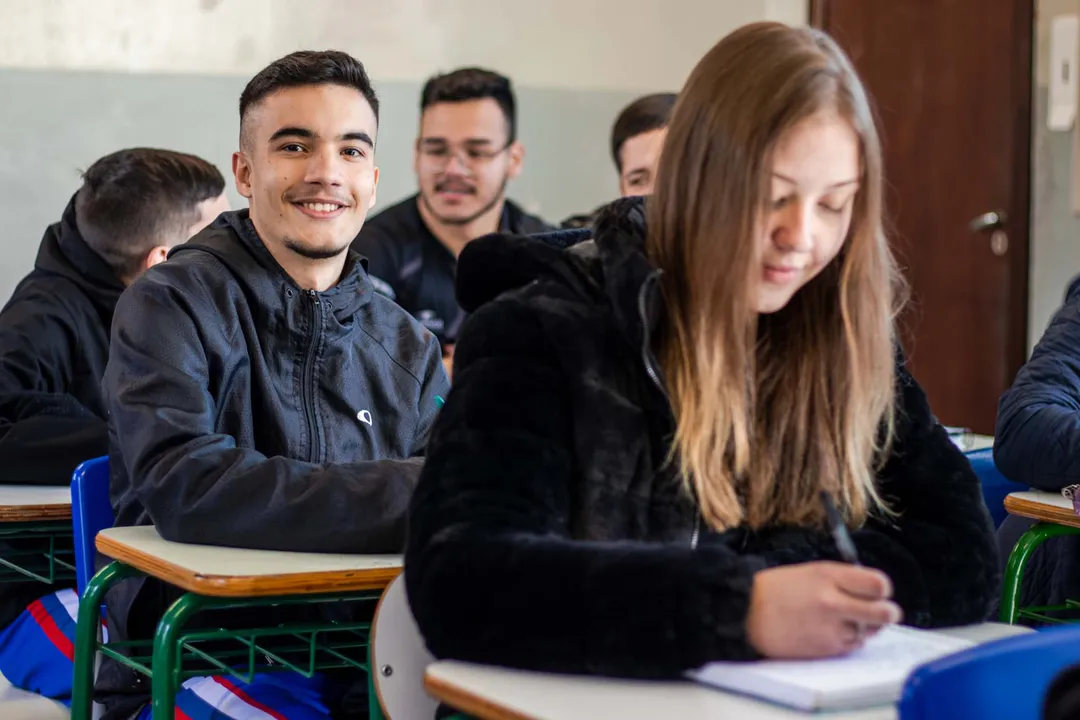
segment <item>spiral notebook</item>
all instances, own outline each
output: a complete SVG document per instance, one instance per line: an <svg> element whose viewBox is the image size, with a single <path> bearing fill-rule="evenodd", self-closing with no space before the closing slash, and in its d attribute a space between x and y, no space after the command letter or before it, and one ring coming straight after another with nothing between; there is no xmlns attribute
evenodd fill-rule
<svg viewBox="0 0 1080 720"><path fill-rule="evenodd" d="M862 648L848 655L835 658L803 661L714 662L688 673L690 678L700 683L806 711L850 709L896 703L907 678L916 667L928 662L973 647L970 641L900 626L889 626L867 641Z"/></svg>

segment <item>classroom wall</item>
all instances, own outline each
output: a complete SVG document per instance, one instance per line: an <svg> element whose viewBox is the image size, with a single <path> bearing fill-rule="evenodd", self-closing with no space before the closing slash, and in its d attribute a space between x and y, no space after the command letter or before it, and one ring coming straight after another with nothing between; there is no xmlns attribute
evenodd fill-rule
<svg viewBox="0 0 1080 720"><path fill-rule="evenodd" d="M527 148L525 172L511 187L511 196L553 222L596 206L618 191L607 147L611 122L620 108L643 92L678 89L696 60L724 34L744 23L767 18L798 25L807 21L809 0L548 0L526 3L495 0L194 0L0 0L0 218L0 299L8 297L17 280L31 268L44 226L55 221L78 182L78 171L105 153L127 146L152 145L196 153L216 163L227 176L238 129L236 102L245 82L266 63L293 50L336 48L351 52L365 62L384 104L376 157L381 168L379 208L414 192L411 158L420 86L431 73L468 64L487 65L511 76L519 93L520 135ZM229 188L235 207L241 199Z"/></svg>
<svg viewBox="0 0 1080 720"><path fill-rule="evenodd" d="M1072 200L1074 165L1080 159L1074 154L1075 130L1065 132L1048 130L1046 124L1048 97L1049 34L1053 17L1063 14L1080 14L1080 0L1033 0L1035 4L1037 33L1035 46L1036 76L1033 93L1031 247L1029 295L1029 350L1038 341L1054 311L1060 306L1065 289L1070 279L1080 273L1080 213L1074 212Z"/></svg>

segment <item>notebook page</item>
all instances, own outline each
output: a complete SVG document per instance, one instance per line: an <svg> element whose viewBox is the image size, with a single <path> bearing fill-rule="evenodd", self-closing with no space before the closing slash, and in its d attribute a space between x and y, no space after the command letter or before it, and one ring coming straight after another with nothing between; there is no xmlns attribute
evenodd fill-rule
<svg viewBox="0 0 1080 720"><path fill-rule="evenodd" d="M696 680L726 689L758 695L778 702L805 707L827 707L845 704L852 697L869 698L877 702L895 701L906 678L918 665L973 646L970 641L897 626L889 626L867 641L863 647L846 656L817 660L782 661L772 660L749 663L717 662L709 664L689 675Z"/></svg>

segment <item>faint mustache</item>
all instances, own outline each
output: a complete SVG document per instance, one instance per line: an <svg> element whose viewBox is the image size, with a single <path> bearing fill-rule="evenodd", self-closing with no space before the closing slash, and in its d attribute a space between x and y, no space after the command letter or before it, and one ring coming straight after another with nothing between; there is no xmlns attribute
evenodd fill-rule
<svg viewBox="0 0 1080 720"><path fill-rule="evenodd" d="M474 186L457 180L445 180L440 182L436 183L435 188L436 192L445 192L447 191L471 194L475 194L476 190Z"/></svg>

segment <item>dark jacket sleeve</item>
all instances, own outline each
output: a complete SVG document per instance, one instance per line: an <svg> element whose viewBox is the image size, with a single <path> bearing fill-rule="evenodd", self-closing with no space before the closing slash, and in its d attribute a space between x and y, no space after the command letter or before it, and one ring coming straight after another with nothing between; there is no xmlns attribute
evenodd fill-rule
<svg viewBox="0 0 1080 720"><path fill-rule="evenodd" d="M263 549L322 552L398 552L403 548L406 508L421 466L420 458L319 465L278 456L268 457L250 448L237 447L234 437L215 432L216 408L211 394L208 361L199 335L218 328L197 329L183 296L154 283L136 283L122 296L114 317L111 352L104 384L111 417L113 440L136 495L162 536L171 540ZM435 383L441 370L434 341L425 386Z"/></svg>
<svg viewBox="0 0 1080 720"><path fill-rule="evenodd" d="M69 312L60 302L44 293L31 292L14 300L0 314L0 464L5 484L37 484L68 485L75 466L88 459L104 455L108 448L107 423L82 404L68 391L75 369L78 344L78 330Z"/></svg>
<svg viewBox="0 0 1080 720"><path fill-rule="evenodd" d="M902 364L898 372L898 415L895 440L890 457L880 474L882 495L896 514L893 518L873 516L866 526L852 535L864 563L882 569L893 579L897 600L905 611L906 623L922 627L943 627L981 622L987 618L999 590L999 564L992 520L982 496L981 484L961 450L957 448L932 413L925 392Z"/></svg>
<svg viewBox="0 0 1080 720"><path fill-rule="evenodd" d="M904 612L904 623L920 627L945 627L985 621L999 590L998 556L992 521L982 497L981 485L965 456L954 444L932 414L925 393L902 364L898 368L898 413L896 435L890 456L879 475L879 490L896 517L874 514L864 526L852 533L861 563L885 571L893 581L896 600ZM760 542L759 550L771 565L840 558L833 541L823 530L799 529L778 530Z"/></svg>
<svg viewBox="0 0 1080 720"><path fill-rule="evenodd" d="M427 460L411 509L405 570L410 606L431 651L438 656L542 670L669 678L712 659L740 659L754 656L744 633L753 573L764 564L720 546L696 549L667 544L573 540L569 529L575 473L572 411L565 378L534 309L506 298L479 309L465 326L458 348L453 391L435 426Z"/></svg>
<svg viewBox="0 0 1080 720"><path fill-rule="evenodd" d="M1055 493L1070 484L1080 483L1080 277L1072 282L1063 305L1055 314L1027 363L1021 368L1012 386L1000 399L996 423L994 451L995 466L1009 479Z"/></svg>

